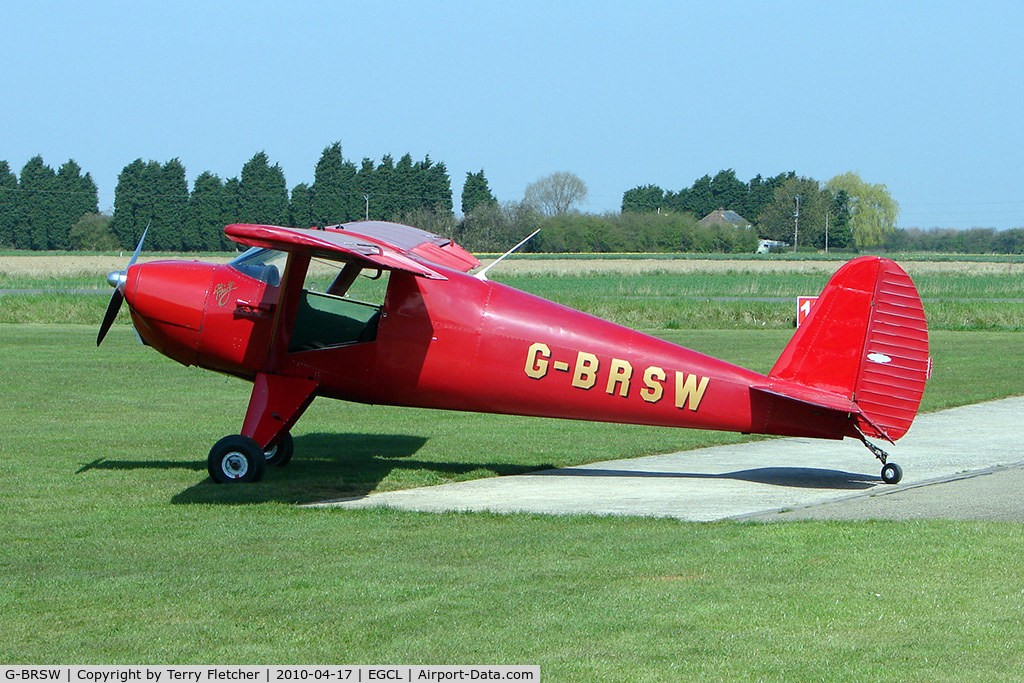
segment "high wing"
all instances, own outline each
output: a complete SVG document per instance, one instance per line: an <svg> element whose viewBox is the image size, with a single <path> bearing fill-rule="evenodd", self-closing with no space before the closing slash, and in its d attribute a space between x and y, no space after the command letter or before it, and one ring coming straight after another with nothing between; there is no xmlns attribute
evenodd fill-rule
<svg viewBox="0 0 1024 683"><path fill-rule="evenodd" d="M404 271L420 277L435 279L447 279L437 268L446 268L466 272L480 265L477 259L449 239L423 230L399 224L370 221L339 225L321 229L301 229L267 225L233 224L226 227L225 231L229 238L241 244L290 252L299 252L326 259L361 262L370 267Z"/></svg>

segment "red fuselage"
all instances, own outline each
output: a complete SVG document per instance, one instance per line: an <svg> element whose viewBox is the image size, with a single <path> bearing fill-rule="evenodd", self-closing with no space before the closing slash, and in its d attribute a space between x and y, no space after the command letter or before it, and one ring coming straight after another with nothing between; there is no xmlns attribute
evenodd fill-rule
<svg viewBox="0 0 1024 683"><path fill-rule="evenodd" d="M768 382L767 377L491 281L484 281L454 270L443 269L444 280L420 277L398 270L392 272L374 338L314 349L272 353L275 344L287 346L292 324L278 324L277 316L294 316L295 302L279 302L283 288L248 276L231 266L192 262L164 261L131 266L124 289L135 325L143 339L160 352L186 365L195 365L251 380L262 372L316 383L315 395L366 403L747 432L834 438L850 434L848 422L843 415L823 415L820 409L798 401L778 400L750 388ZM284 338L275 338L275 330L286 330Z"/></svg>

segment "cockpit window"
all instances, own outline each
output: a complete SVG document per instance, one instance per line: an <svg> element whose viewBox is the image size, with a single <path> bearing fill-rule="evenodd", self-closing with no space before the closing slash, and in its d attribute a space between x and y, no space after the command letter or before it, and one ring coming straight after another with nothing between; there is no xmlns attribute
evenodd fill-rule
<svg viewBox="0 0 1024 683"><path fill-rule="evenodd" d="M281 275L287 260L287 253L268 249L253 247L231 261L229 265L243 274L266 283L268 286L279 287L281 282Z"/></svg>

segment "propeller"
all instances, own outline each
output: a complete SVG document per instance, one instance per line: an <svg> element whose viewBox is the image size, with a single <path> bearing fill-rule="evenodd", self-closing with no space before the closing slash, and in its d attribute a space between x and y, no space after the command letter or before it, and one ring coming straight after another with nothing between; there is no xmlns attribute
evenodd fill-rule
<svg viewBox="0 0 1024 683"><path fill-rule="evenodd" d="M107 281L115 290L108 304L97 338L97 346L100 345L113 323L124 300L124 292L128 269L135 264L140 254L150 224L147 224L139 243L125 270L119 271L113 271L107 275Z"/></svg>

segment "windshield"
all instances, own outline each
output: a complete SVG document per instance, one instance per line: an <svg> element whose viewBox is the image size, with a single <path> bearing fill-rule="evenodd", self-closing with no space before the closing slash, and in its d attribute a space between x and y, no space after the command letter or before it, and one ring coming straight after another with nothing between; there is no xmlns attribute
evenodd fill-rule
<svg viewBox="0 0 1024 683"><path fill-rule="evenodd" d="M253 247L229 262L229 265L245 275L264 282L269 285L276 287L280 286L281 277L287 258L287 253L269 249Z"/></svg>

